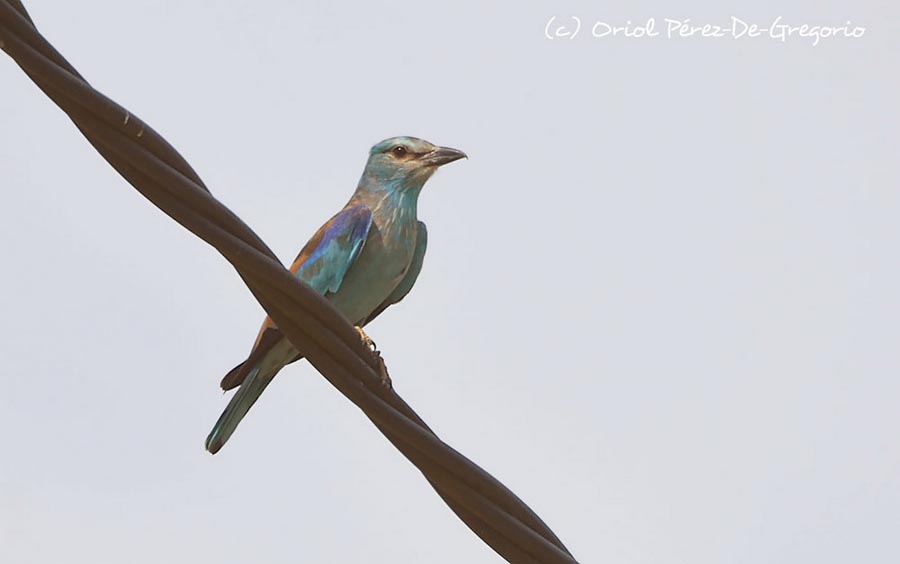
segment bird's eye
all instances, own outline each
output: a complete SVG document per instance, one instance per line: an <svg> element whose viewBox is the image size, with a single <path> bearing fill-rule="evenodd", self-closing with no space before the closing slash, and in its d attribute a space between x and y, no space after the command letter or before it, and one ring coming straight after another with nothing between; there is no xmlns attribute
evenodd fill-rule
<svg viewBox="0 0 900 564"><path fill-rule="evenodd" d="M396 157L402 157L406 155L407 151L406 147L400 146L395 146L392 150L393 155Z"/></svg>

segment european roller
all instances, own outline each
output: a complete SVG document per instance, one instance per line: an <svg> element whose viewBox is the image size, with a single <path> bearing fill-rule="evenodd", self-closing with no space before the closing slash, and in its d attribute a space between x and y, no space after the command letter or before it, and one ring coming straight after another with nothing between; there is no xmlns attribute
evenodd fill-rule
<svg viewBox="0 0 900 564"><path fill-rule="evenodd" d="M357 329L366 345L375 346L361 329L390 306L402 300L412 288L421 270L427 243L426 225L417 219L417 201L423 186L439 167L465 157L464 153L455 149L436 146L424 140L406 136L387 139L373 146L357 188L344 208L322 225L302 249L290 268L291 272L329 300ZM225 391L239 387L207 438L206 449L213 454L219 451L263 391L284 366L301 358L300 354L267 316L247 359L229 372L220 385Z"/></svg>

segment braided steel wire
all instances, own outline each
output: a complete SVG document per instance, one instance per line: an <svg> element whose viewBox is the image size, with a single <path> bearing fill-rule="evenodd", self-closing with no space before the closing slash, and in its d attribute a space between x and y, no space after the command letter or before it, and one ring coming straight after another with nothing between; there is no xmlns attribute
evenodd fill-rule
<svg viewBox="0 0 900 564"><path fill-rule="evenodd" d="M522 501L495 478L441 440L395 391L382 385L377 370L377 358L361 342L356 331L330 303L287 271L267 245L235 214L215 198L183 157L162 137L133 114L91 87L38 31L19 0L0 0L0 48L8 54L52 101L66 113L97 151L139 192L170 217L218 250L233 266L262 306L292 343L330 383L363 411L388 440L421 471L433 488L463 522L503 558L512 563L576 563L574 557L543 521Z"/></svg>

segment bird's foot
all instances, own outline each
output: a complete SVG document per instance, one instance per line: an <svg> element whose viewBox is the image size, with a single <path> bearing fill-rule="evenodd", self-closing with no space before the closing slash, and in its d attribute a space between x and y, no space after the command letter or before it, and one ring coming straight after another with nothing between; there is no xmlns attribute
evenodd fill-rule
<svg viewBox="0 0 900 564"><path fill-rule="evenodd" d="M392 388L392 383L383 358L375 343L364 331L360 326L354 326L358 333L363 344L372 351L376 359L377 364L377 368L382 385L388 388Z"/></svg>
<svg viewBox="0 0 900 564"><path fill-rule="evenodd" d="M355 325L355 328L358 333L363 344L369 348L374 352L377 352L377 346L375 342L367 335L361 327Z"/></svg>

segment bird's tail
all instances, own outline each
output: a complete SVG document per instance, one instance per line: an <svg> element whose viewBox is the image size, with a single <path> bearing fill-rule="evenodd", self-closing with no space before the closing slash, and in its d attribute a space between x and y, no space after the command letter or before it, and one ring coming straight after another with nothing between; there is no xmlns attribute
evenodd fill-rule
<svg viewBox="0 0 900 564"><path fill-rule="evenodd" d="M206 448L212 455L219 451L235 430L240 422L278 372L277 370L271 373L261 375L258 366L249 371L243 382L232 397L228 405L219 418L206 440Z"/></svg>

